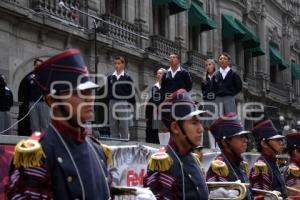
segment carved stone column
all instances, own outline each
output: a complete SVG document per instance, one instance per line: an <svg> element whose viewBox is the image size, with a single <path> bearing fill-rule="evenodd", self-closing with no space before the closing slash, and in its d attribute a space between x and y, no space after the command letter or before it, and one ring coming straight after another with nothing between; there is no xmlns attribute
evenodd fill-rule
<svg viewBox="0 0 300 200"><path fill-rule="evenodd" d="M257 84L255 85L258 87L263 91L269 90L268 89L268 82L269 78L268 73L268 67L269 63L267 61L266 57L269 55L268 52L266 41L268 41L267 35L266 32L266 12L265 8L264 1L261 1L261 3L258 7L259 20L258 27L258 34L260 39L261 45L262 48L265 49L266 53L266 55L260 56L258 58L257 68L255 74Z"/></svg>
<svg viewBox="0 0 300 200"><path fill-rule="evenodd" d="M138 0L135 6L136 6L137 14L135 21L135 23L138 27L139 31L138 29L139 34L140 34L146 37L149 37L150 29L150 19L152 19L152 5L151 1ZM144 49L150 45L150 40L144 39L143 40L140 36L138 39L138 46L143 49Z"/></svg>
<svg viewBox="0 0 300 200"><path fill-rule="evenodd" d="M290 45L291 47L290 41L291 35L289 29L289 18L288 16L284 16L284 22L282 31L283 39L283 55L285 60L289 62L290 62ZM283 74L283 80L288 93L288 102L291 102L293 97L293 94L291 80L291 72L290 67L282 72Z"/></svg>

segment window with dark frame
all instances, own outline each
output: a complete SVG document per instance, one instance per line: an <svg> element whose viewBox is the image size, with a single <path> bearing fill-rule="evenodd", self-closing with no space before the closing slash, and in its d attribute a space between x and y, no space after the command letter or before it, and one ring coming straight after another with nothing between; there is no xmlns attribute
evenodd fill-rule
<svg viewBox="0 0 300 200"><path fill-rule="evenodd" d="M278 65L270 65L270 81L273 83L277 83L277 78L276 80L277 74Z"/></svg>
<svg viewBox="0 0 300 200"><path fill-rule="evenodd" d="M153 6L153 21L154 33L155 35L159 35L165 37L167 36L166 23L166 18L167 16L166 11L166 7L164 6Z"/></svg>
<svg viewBox="0 0 300 200"><path fill-rule="evenodd" d="M194 27L190 26L189 29L189 36L190 40L189 45L189 49L195 51L199 52L200 48L199 50L199 36L201 32L200 33L199 27Z"/></svg>
<svg viewBox="0 0 300 200"><path fill-rule="evenodd" d="M295 81L292 77L291 79L293 88L295 85ZM293 59L291 59L291 63L297 64L295 63L297 62Z"/></svg>
<svg viewBox="0 0 300 200"><path fill-rule="evenodd" d="M119 17L122 18L122 0L106 0L107 6L107 10L108 14L111 14Z"/></svg>

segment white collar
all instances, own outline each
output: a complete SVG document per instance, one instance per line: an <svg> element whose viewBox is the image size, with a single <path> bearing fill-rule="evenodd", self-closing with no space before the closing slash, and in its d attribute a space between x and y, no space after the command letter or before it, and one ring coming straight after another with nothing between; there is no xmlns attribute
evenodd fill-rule
<svg viewBox="0 0 300 200"><path fill-rule="evenodd" d="M117 71L114 71L113 75L117 77L117 81L122 75L123 77L125 73L124 69L120 74L117 74Z"/></svg>
<svg viewBox="0 0 300 200"><path fill-rule="evenodd" d="M228 73L230 69L230 67L228 66L224 69L220 67L220 72L223 73Z"/></svg>
<svg viewBox="0 0 300 200"><path fill-rule="evenodd" d="M154 86L158 87L160 90L161 86L159 82L158 82L156 82Z"/></svg>
<svg viewBox="0 0 300 200"><path fill-rule="evenodd" d="M174 78L177 72L181 71L181 67L179 65L174 73L171 67L167 70L171 72L172 78Z"/></svg>

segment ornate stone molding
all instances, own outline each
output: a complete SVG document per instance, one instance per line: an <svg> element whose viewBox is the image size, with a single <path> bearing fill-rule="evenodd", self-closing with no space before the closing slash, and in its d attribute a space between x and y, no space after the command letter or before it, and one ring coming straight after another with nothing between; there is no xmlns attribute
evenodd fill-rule
<svg viewBox="0 0 300 200"><path fill-rule="evenodd" d="M273 43L278 45L279 47L281 43L281 36L279 34L278 29L275 25L273 28L269 28L268 33L269 31L269 41L273 42Z"/></svg>
<svg viewBox="0 0 300 200"><path fill-rule="evenodd" d="M292 49L298 53L300 53L300 39L297 40L293 42L292 41L291 49Z"/></svg>
<svg viewBox="0 0 300 200"><path fill-rule="evenodd" d="M265 18L266 16L266 12L265 5L263 1L264 0L254 0L256 1L252 2L252 8L251 8L254 13L256 13L256 15L262 18Z"/></svg>

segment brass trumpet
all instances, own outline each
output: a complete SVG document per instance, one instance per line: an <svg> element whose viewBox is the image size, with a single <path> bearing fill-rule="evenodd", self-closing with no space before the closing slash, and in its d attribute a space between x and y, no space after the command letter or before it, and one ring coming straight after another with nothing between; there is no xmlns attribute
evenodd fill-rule
<svg viewBox="0 0 300 200"><path fill-rule="evenodd" d="M247 193L247 186L249 186L250 185L246 183L242 183L239 181L236 182L206 182L208 187L210 191L215 190L213 189L223 188L227 190L237 190L239 191L239 195L236 197L231 198L233 197L228 198L224 197L212 198L208 198L211 200L241 200L245 198Z"/></svg>
<svg viewBox="0 0 300 200"><path fill-rule="evenodd" d="M283 198L281 196L281 192L277 191L274 190L274 191L263 190L254 188L252 188L253 193L260 194L264 196L267 196L273 200L282 200Z"/></svg>
<svg viewBox="0 0 300 200"><path fill-rule="evenodd" d="M288 193L292 193L298 195L300 195L300 189L292 187L287 186Z"/></svg>

